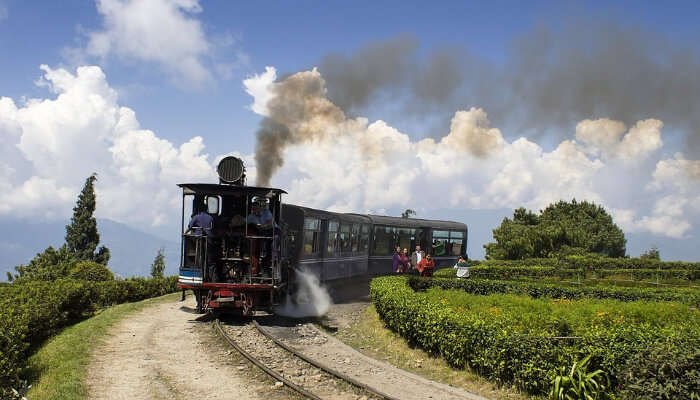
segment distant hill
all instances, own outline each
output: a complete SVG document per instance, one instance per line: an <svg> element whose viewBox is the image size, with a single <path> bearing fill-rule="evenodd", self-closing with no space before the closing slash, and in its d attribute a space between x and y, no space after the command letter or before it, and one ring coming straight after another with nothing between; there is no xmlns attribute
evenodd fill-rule
<svg viewBox="0 0 700 400"><path fill-rule="evenodd" d="M111 252L111 258L109 264L110 269L122 277L141 276L148 276L150 272L150 266L160 247L165 247L166 265L166 275L176 274L178 270L180 245L175 231L174 240L166 240L151 234L139 231L123 224L110 220L98 219L98 229L101 236L101 243L107 246ZM54 222L29 222L24 220L0 219L0 280L6 280L6 271L13 271L16 265L28 263L30 259L50 245L56 247L64 244L65 226L70 221Z"/></svg>

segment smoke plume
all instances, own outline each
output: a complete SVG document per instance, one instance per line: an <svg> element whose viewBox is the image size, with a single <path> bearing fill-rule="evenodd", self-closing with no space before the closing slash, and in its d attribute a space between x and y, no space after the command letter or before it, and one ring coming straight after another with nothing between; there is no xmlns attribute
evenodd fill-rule
<svg viewBox="0 0 700 400"><path fill-rule="evenodd" d="M419 55L417 40L407 37L372 43L348 55L331 54L324 57L319 68L327 82L329 99L348 113L364 111L382 94L403 105L402 114L442 115L441 131L445 130L452 110L477 106L488 110L492 123L509 128L515 136L526 133L530 136L546 134L564 137L575 123L583 119L610 118L630 124L653 115L681 133L694 155L700 154L700 113L696 112L700 99L700 57L697 48L685 47L640 29L619 26L613 23L577 19L560 30L538 27L516 39L506 51L502 60L495 61L469 52L467 45L445 48L425 57Z"/></svg>

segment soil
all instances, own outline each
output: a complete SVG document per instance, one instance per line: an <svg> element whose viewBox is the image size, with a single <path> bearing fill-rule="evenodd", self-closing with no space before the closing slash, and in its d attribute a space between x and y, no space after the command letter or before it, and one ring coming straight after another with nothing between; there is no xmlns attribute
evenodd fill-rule
<svg viewBox="0 0 700 400"><path fill-rule="evenodd" d="M108 339L96 348L88 370L87 384L89 399L184 399L199 398L214 399L280 399L297 398L288 389L276 387L275 382L260 374L222 343L213 330L210 323L198 321L200 316L192 313L194 302L191 295L186 301L160 304L128 317L114 327Z"/></svg>

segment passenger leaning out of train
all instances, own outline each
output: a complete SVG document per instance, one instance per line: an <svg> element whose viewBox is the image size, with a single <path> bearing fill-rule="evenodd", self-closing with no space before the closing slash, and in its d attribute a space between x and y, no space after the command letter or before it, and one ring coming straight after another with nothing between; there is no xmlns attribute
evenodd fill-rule
<svg viewBox="0 0 700 400"><path fill-rule="evenodd" d="M211 232L213 217L207 213L204 207L202 206L197 213L193 215L188 225L188 229L186 233L190 233L191 232L196 235L209 235Z"/></svg>
<svg viewBox="0 0 700 400"><path fill-rule="evenodd" d="M421 277L432 277L435 265L432 259L430 254L426 254L426 255L418 264L417 268Z"/></svg>

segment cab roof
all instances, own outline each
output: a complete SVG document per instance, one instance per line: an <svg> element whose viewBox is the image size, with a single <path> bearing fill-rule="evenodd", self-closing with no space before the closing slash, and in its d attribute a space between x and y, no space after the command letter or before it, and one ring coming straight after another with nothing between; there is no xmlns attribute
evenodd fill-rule
<svg viewBox="0 0 700 400"><path fill-rule="evenodd" d="M183 189L183 194L223 195L232 195L251 194L257 196L263 196L268 197L281 194L286 194L287 192L281 189L273 188L250 186L220 184L198 183L182 183L177 185Z"/></svg>

